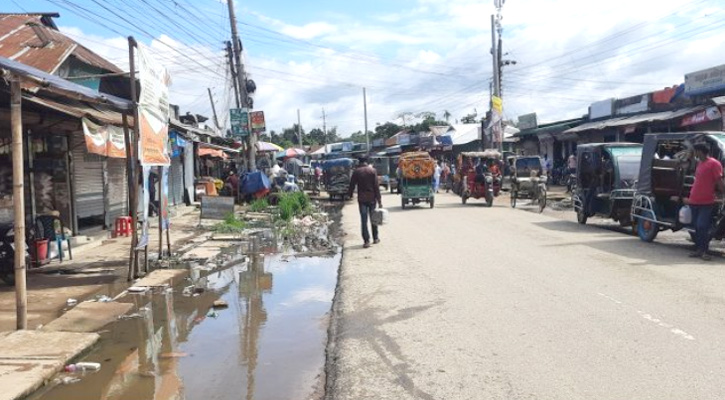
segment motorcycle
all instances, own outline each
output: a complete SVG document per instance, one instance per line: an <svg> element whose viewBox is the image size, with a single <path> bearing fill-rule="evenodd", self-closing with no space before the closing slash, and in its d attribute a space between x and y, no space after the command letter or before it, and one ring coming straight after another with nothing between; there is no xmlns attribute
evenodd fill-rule
<svg viewBox="0 0 725 400"><path fill-rule="evenodd" d="M0 224L0 279L12 287L15 283L14 259L15 257L15 243L14 224ZM26 263L26 267L30 265L30 256L26 245L25 251ZM28 232L30 237L34 236L32 228Z"/></svg>

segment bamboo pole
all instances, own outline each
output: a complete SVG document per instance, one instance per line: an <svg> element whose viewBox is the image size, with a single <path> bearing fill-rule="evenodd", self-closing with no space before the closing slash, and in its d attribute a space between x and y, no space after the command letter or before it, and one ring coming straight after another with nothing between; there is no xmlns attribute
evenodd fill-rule
<svg viewBox="0 0 725 400"><path fill-rule="evenodd" d="M26 255L24 185L23 140L22 111L21 106L22 102L20 80L13 75L10 82L11 96L11 113L13 180L14 226L14 241L15 245L14 266L16 301L16 317L18 330L27 329L27 302L26 269Z"/></svg>

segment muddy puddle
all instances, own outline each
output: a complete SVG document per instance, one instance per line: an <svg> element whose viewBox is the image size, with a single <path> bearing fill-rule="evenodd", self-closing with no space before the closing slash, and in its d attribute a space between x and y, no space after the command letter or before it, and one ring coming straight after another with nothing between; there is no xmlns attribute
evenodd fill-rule
<svg viewBox="0 0 725 400"><path fill-rule="evenodd" d="M246 399L251 400L318 399L322 394L328 319L334 294L341 254L338 247L322 256L298 256L293 253L270 253L275 247L266 248L263 240L261 247L225 254L226 265L213 268L192 268L191 278L179 286L126 297L119 300L136 304L131 317L120 320L102 330L100 343L81 360L101 363L99 372L60 374L53 382L30 399L76 400L115 399L151 400L174 399ZM227 307L214 308L221 300Z"/></svg>

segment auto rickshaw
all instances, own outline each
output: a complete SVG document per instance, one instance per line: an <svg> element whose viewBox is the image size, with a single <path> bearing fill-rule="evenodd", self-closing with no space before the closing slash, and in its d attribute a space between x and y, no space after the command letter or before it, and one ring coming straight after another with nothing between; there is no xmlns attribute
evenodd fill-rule
<svg viewBox="0 0 725 400"><path fill-rule="evenodd" d="M638 175L642 154L642 145L631 143L598 143L579 145L577 149L577 170L578 172L576 186L573 196L573 203L579 224L586 224L588 218L595 215L617 221L623 226L631 225L631 209L635 191L634 185Z"/></svg>
<svg viewBox="0 0 725 400"><path fill-rule="evenodd" d="M472 198L476 199L485 198L488 207L492 206L494 198L499 195L501 187L501 156L498 151L489 149L482 152L464 152L459 155L458 164L459 178L460 185L458 189L463 204L467 203L468 198Z"/></svg>
<svg viewBox="0 0 725 400"><path fill-rule="evenodd" d="M375 157L371 157L371 163L377 173L378 181L378 186L383 186L386 190L390 190L390 158L383 156L377 156Z"/></svg>
<svg viewBox="0 0 725 400"><path fill-rule="evenodd" d="M323 177L326 192L327 192L332 200L338 198L344 201L348 196L349 188L353 169L355 165L356 161L348 158L340 158L338 159L326 160L322 163Z"/></svg>
<svg viewBox="0 0 725 400"><path fill-rule="evenodd" d="M436 164L434 159L426 152L413 152L400 155L399 165L402 177L399 183L401 190L401 205L404 210L408 204L418 204L421 202L425 202L429 204L430 208L434 208L435 201L433 189L433 178Z"/></svg>
<svg viewBox="0 0 725 400"><path fill-rule="evenodd" d="M539 212L542 212L546 206L547 196L547 187L546 189L547 178L544 160L538 156L519 156L512 159L511 176L511 190L510 197L511 207L515 208L517 204L517 199L531 199L533 204L537 204Z"/></svg>
<svg viewBox="0 0 725 400"><path fill-rule="evenodd" d="M686 229L694 236L694 226L679 221L679 213L690 193L693 184L697 163L693 155L694 144L703 143L710 147L710 156L725 163L725 134L721 132L688 132L686 133L657 133L645 135L638 180L632 206L631 217L636 223L637 234L644 242L652 242L660 230L670 230L675 231ZM710 234L713 239L722 240L725 235L725 214L723 210L723 200L719 199L713 213Z"/></svg>

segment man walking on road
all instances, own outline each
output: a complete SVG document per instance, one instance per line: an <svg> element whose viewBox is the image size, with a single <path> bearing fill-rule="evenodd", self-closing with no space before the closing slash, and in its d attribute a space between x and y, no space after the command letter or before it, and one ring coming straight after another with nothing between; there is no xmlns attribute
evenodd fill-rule
<svg viewBox="0 0 725 400"><path fill-rule="evenodd" d="M689 255L691 257L706 260L711 259L707 253L711 237L709 232L710 228L713 209L716 201L716 192L725 193L725 184L723 181L723 167L719 161L709 156L709 148L706 144L700 143L694 146L695 156L699 162L696 169L695 176L695 180L687 203L690 207L692 211L692 221L695 228L695 237L696 251Z"/></svg>
<svg viewBox="0 0 725 400"><path fill-rule="evenodd" d="M375 209L376 204L382 208L381 196L377 180L377 175L375 169L369 165L367 157L361 157L359 165L353 173L350 183L349 192L349 197L352 197L356 186L358 190L358 201L362 227L362 234L364 242L364 248L370 248L370 234L368 230L368 221L371 214ZM376 244L380 242L378 234L378 227L373 225L371 220L373 241Z"/></svg>

